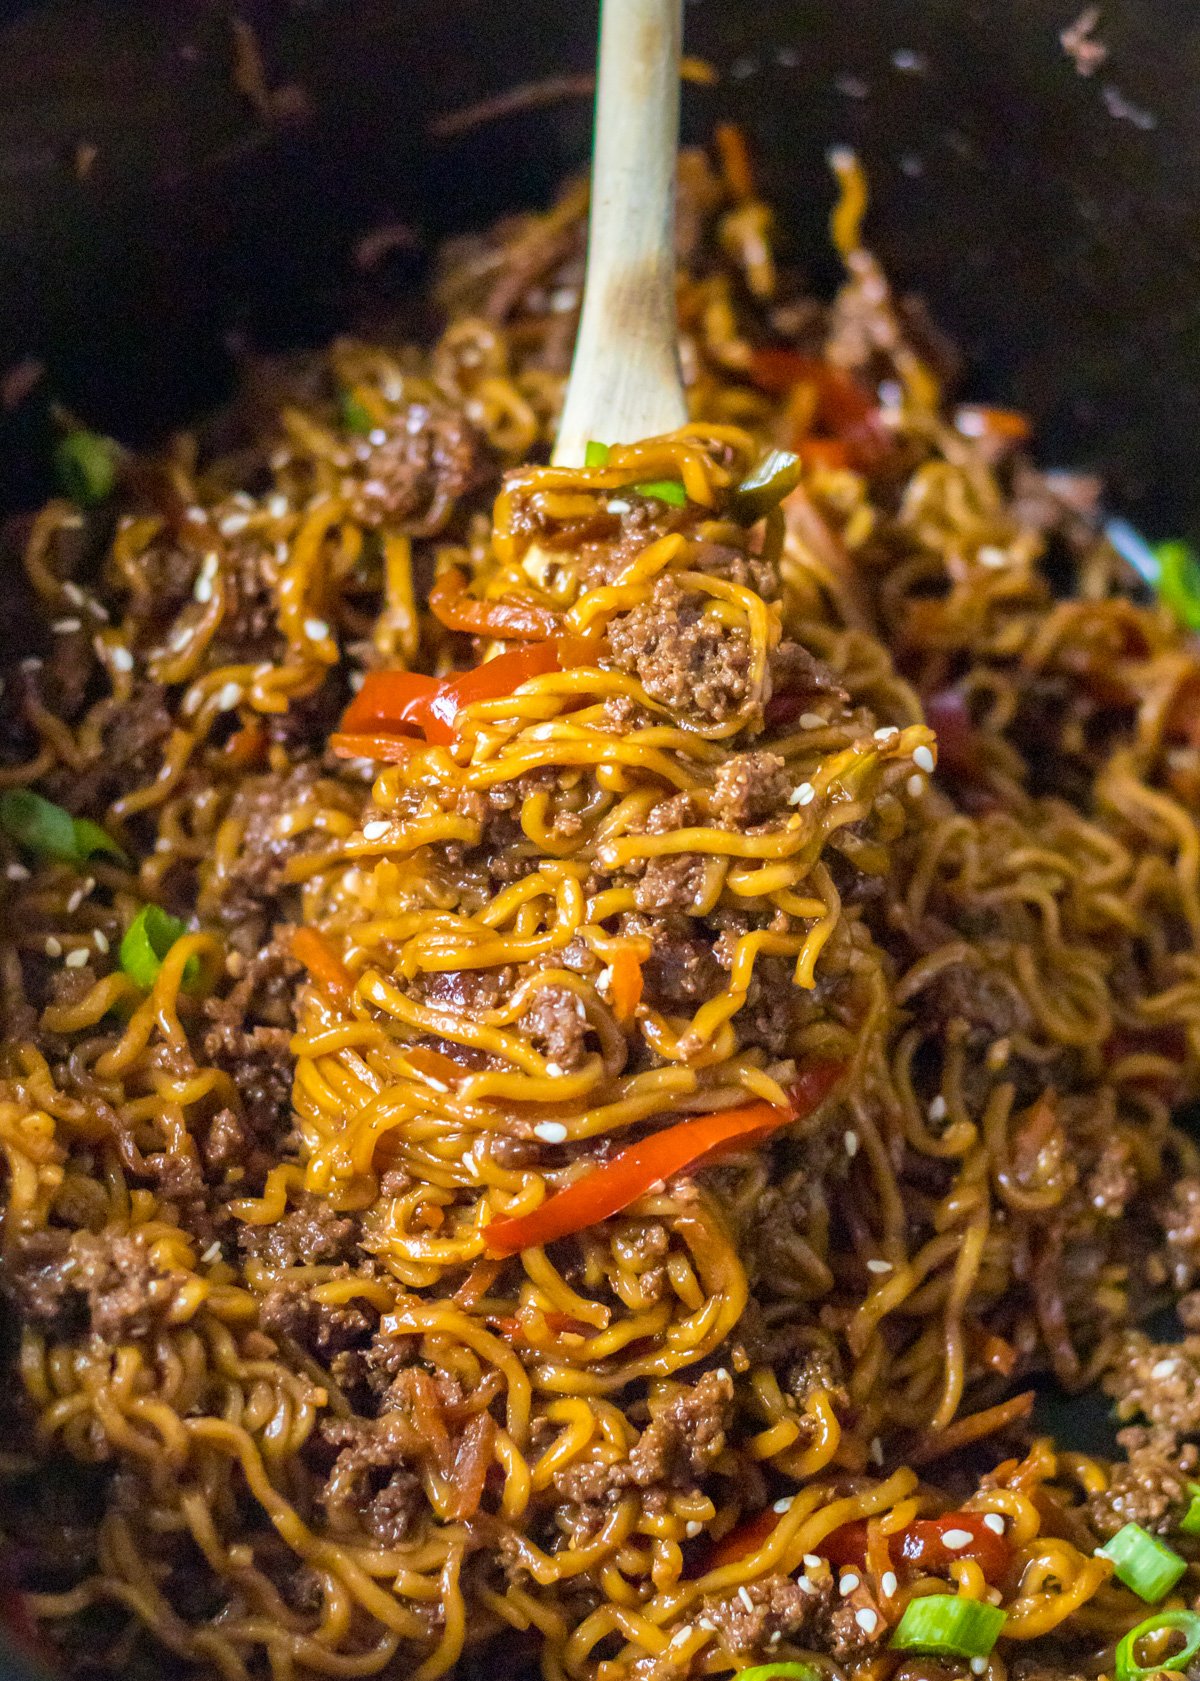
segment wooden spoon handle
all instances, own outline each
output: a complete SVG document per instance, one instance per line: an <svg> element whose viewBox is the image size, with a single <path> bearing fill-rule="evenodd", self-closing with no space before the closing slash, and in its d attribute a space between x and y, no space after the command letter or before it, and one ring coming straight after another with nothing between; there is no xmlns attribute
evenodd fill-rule
<svg viewBox="0 0 1200 1681"><path fill-rule="evenodd" d="M674 203L679 121L682 0L603 0L601 24L587 268L580 325L554 457L555 464L582 465L586 441L631 442L673 429L688 418L679 363L675 290Z"/></svg>

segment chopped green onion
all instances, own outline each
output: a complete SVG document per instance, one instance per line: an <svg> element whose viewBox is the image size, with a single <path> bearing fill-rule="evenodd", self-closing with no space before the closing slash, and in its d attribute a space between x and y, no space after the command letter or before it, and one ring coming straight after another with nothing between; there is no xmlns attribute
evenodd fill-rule
<svg viewBox="0 0 1200 1681"><path fill-rule="evenodd" d="M603 467L607 465L610 453L610 445L596 440L588 440L585 449L584 465L588 468Z"/></svg>
<svg viewBox="0 0 1200 1681"><path fill-rule="evenodd" d="M1098 1550L1098 1554L1112 1561L1118 1579L1149 1604L1161 1601L1187 1569L1186 1560L1160 1540L1136 1523L1128 1523Z"/></svg>
<svg viewBox="0 0 1200 1681"><path fill-rule="evenodd" d="M1171 608L1182 625L1191 630L1200 630L1200 558L1190 544L1177 540L1159 542L1153 549L1159 564L1158 593L1163 601Z"/></svg>
<svg viewBox="0 0 1200 1681"><path fill-rule="evenodd" d="M153 904L143 906L130 924L121 942L119 953L120 966L139 986L148 991L152 987L171 948L187 931L185 923ZM199 975L199 964L194 956L184 965L184 985L191 985Z"/></svg>
<svg viewBox="0 0 1200 1681"><path fill-rule="evenodd" d="M349 390L343 390L339 400L339 412L342 426L347 431L365 436L371 432L374 426L373 417L363 403Z"/></svg>
<svg viewBox="0 0 1200 1681"><path fill-rule="evenodd" d="M6 790L0 797L0 827L21 847L38 856L79 865L96 853L107 853L122 862L128 862L126 854L105 830L91 820L74 818L63 808L28 788Z"/></svg>
<svg viewBox="0 0 1200 1681"><path fill-rule="evenodd" d="M989 1656L1005 1621L1006 1612L985 1602L958 1595L934 1594L910 1600L890 1641L893 1649L936 1655L946 1654L968 1659Z"/></svg>
<svg viewBox="0 0 1200 1681"><path fill-rule="evenodd" d="M1189 1507L1177 1526L1180 1532L1189 1535L1200 1535L1200 1485L1188 1483L1188 1491L1191 1497Z"/></svg>
<svg viewBox="0 0 1200 1681"><path fill-rule="evenodd" d="M752 524L771 510L797 485L801 474L800 458L787 450L772 450L758 465L732 492L731 511L736 519L745 524Z"/></svg>
<svg viewBox="0 0 1200 1681"><path fill-rule="evenodd" d="M680 509L686 505L687 497L683 486L680 482L672 480L658 480L634 484L631 488L641 496L655 498Z"/></svg>
<svg viewBox="0 0 1200 1681"><path fill-rule="evenodd" d="M1115 1681L1137 1681L1161 1671L1183 1671L1200 1652L1200 1615L1193 1611L1184 1609L1169 1609L1158 1612L1127 1633L1116 1648L1114 1666ZM1174 1630L1184 1636L1184 1644L1178 1651L1144 1665L1138 1662L1138 1647L1144 1641Z"/></svg>
<svg viewBox="0 0 1200 1681"><path fill-rule="evenodd" d="M107 499L115 485L118 447L113 440L93 432L81 429L68 434L58 444L54 453L55 470L64 493L79 506L89 507L98 505Z"/></svg>
<svg viewBox="0 0 1200 1681"><path fill-rule="evenodd" d="M737 1672L733 1681L820 1681L821 1671L814 1665L798 1661L779 1661L748 1667Z"/></svg>

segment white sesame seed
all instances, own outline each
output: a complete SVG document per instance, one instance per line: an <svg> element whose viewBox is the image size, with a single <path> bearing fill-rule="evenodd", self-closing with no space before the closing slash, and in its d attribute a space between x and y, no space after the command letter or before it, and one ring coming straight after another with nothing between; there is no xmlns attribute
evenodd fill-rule
<svg viewBox="0 0 1200 1681"><path fill-rule="evenodd" d="M906 786L907 791L911 798L920 798L924 793L927 786L924 777L919 774L914 774L907 779Z"/></svg>
<svg viewBox="0 0 1200 1681"><path fill-rule="evenodd" d="M365 840L372 841L377 840L388 834L391 826L387 820L374 820L365 824L362 832Z"/></svg>
<svg viewBox="0 0 1200 1681"><path fill-rule="evenodd" d="M879 1621L878 1615L872 1608L864 1607L855 1612L855 1620L858 1625L867 1635L871 1635L875 1632Z"/></svg>
<svg viewBox="0 0 1200 1681"><path fill-rule="evenodd" d="M108 954L110 947L110 943L105 933L102 930L96 929L93 935L94 942L98 950L102 954Z"/></svg>
<svg viewBox="0 0 1200 1681"><path fill-rule="evenodd" d="M230 680L217 693L215 697L215 703L218 709L222 711L232 710L240 703L243 693L241 685Z"/></svg>
<svg viewBox="0 0 1200 1681"><path fill-rule="evenodd" d="M895 726L890 725L877 728L874 732L874 739L879 742L886 742L899 734L899 729Z"/></svg>
<svg viewBox="0 0 1200 1681"><path fill-rule="evenodd" d="M920 745L913 751L913 762L920 769L932 775L935 768L935 762L933 754L928 746Z"/></svg>
<svg viewBox="0 0 1200 1681"><path fill-rule="evenodd" d="M58 958L62 956L63 948L61 942L54 936L46 937L44 949L46 955L52 958Z"/></svg>
<svg viewBox="0 0 1200 1681"><path fill-rule="evenodd" d="M794 1496L786 1496L776 1501L773 1505L773 1511L780 1514L785 1513L792 1507Z"/></svg>
<svg viewBox="0 0 1200 1681"><path fill-rule="evenodd" d="M214 591L212 578L202 572L197 578L193 587L193 597L199 604L206 604L212 600Z"/></svg>
<svg viewBox="0 0 1200 1681"><path fill-rule="evenodd" d="M796 1578L796 1582L801 1591L807 1595L815 1595L817 1590L805 1574L801 1574Z"/></svg>
<svg viewBox="0 0 1200 1681"><path fill-rule="evenodd" d="M317 641L325 639L330 634L330 628L327 622L318 617L309 617L304 624L304 634L309 640Z"/></svg>
<svg viewBox="0 0 1200 1681"><path fill-rule="evenodd" d="M997 1513L986 1513L983 1518L983 1525L994 1533L1002 1535L1005 1533L1005 1522L1003 1516Z"/></svg>
<svg viewBox="0 0 1200 1681"><path fill-rule="evenodd" d="M752 1612L754 1608L753 1601L744 1585L738 1588L738 1596L747 1610Z"/></svg>
<svg viewBox="0 0 1200 1681"><path fill-rule="evenodd" d="M267 499L266 508L269 516L276 519L284 517L288 510L288 502L286 496L279 494L274 494Z"/></svg>
<svg viewBox="0 0 1200 1681"><path fill-rule="evenodd" d="M701 1615L697 1620L697 1625L709 1632L717 1632L717 1625L710 1619Z"/></svg>
<svg viewBox="0 0 1200 1681"><path fill-rule="evenodd" d="M71 950L66 956L64 960L65 967L74 969L83 967L88 963L89 954L86 948L81 947Z"/></svg>
<svg viewBox="0 0 1200 1681"><path fill-rule="evenodd" d="M610 498L606 504L608 512L618 515L622 515L630 512L631 504L627 501L620 498Z"/></svg>
<svg viewBox="0 0 1200 1681"><path fill-rule="evenodd" d="M981 565L991 568L1003 567L1006 563L1008 558L1004 550L994 545L982 545L976 552L976 559Z"/></svg>
<svg viewBox="0 0 1200 1681"><path fill-rule="evenodd" d="M868 1271L875 1274L886 1274L892 1270L892 1263L882 1258L874 1257L867 1260L866 1265Z"/></svg>
<svg viewBox="0 0 1200 1681"><path fill-rule="evenodd" d="M881 1589L884 1596L890 1598L896 1593L898 1586L898 1579L895 1573L889 1570L883 1573L881 1580Z"/></svg>
<svg viewBox="0 0 1200 1681"><path fill-rule="evenodd" d="M987 1657L981 1656L975 1656L970 1661L970 1667L972 1674L982 1676L987 1672L989 1665L989 1661Z"/></svg>
<svg viewBox="0 0 1200 1681"><path fill-rule="evenodd" d="M374 447L381 447L387 440L387 433L385 428L375 427L368 434L368 442ZM412 432L419 430L419 426L415 427L412 423L415 417L410 415L406 430Z"/></svg>
<svg viewBox="0 0 1200 1681"><path fill-rule="evenodd" d="M221 1258L222 1250L220 1242L214 1240L203 1253L200 1260L204 1264L211 1264Z"/></svg>
<svg viewBox="0 0 1200 1681"><path fill-rule="evenodd" d="M559 1122L543 1121L534 1126L534 1135L542 1141L551 1144L558 1144L564 1142L568 1136L566 1126Z"/></svg>
<svg viewBox="0 0 1200 1681"><path fill-rule="evenodd" d="M671 1638L669 1645L673 1647L686 1643L691 1637L693 1632L690 1625L683 1625Z"/></svg>
<svg viewBox="0 0 1200 1681"><path fill-rule="evenodd" d="M821 1567L824 1561L819 1555L808 1554L803 1556L803 1563L807 1569L816 1569Z"/></svg>
<svg viewBox="0 0 1200 1681"><path fill-rule="evenodd" d="M123 645L117 645L112 647L109 657L113 668L117 671L125 673L132 671L134 664L134 659L130 650Z"/></svg>
<svg viewBox="0 0 1200 1681"><path fill-rule="evenodd" d="M730 1375L728 1369L722 1366L716 1369L715 1376L723 1381L729 1380Z"/></svg>
<svg viewBox="0 0 1200 1681"><path fill-rule="evenodd" d="M19 668L24 672L31 673L40 669L43 662L38 656L27 656L20 661Z"/></svg>
<svg viewBox="0 0 1200 1681"><path fill-rule="evenodd" d="M1151 1368L1150 1375L1153 1379L1160 1380L1171 1376L1177 1371L1177 1363L1175 1359L1165 1358L1155 1363Z"/></svg>
<svg viewBox="0 0 1200 1681"><path fill-rule="evenodd" d="M815 796L815 791L811 783L805 781L798 785L789 796L788 801L789 805L798 806L805 806L812 802Z"/></svg>
<svg viewBox="0 0 1200 1681"><path fill-rule="evenodd" d="M53 622L52 629L55 634L69 634L80 631L82 627L81 620L76 617L66 617Z"/></svg>
<svg viewBox="0 0 1200 1681"><path fill-rule="evenodd" d="M697 1520L689 1520L685 1526L685 1536L690 1539L696 1538L703 1530L703 1524Z"/></svg>
<svg viewBox="0 0 1200 1681"><path fill-rule="evenodd" d="M235 535L245 529L249 523L248 515L243 512L232 512L222 517L218 522L218 529L222 535L229 536Z"/></svg>
<svg viewBox="0 0 1200 1681"><path fill-rule="evenodd" d="M931 1101L928 1108L928 1114L930 1119L936 1122L944 1119L947 1114L947 1105L945 1097L939 1093Z"/></svg>
<svg viewBox="0 0 1200 1681"><path fill-rule="evenodd" d="M880 1466L883 1464L884 1454L882 1440L878 1435L873 1437L869 1446L869 1456L871 1460L875 1465Z"/></svg>
<svg viewBox="0 0 1200 1681"><path fill-rule="evenodd" d="M808 730L824 728L827 722L821 715L811 712L805 712L800 715L798 721L801 728Z"/></svg>
<svg viewBox="0 0 1200 1681"><path fill-rule="evenodd" d="M352 693L358 693L362 688L365 682L365 672L359 671L351 672L348 680Z"/></svg>
<svg viewBox="0 0 1200 1681"><path fill-rule="evenodd" d="M970 1531L959 1528L953 1528L943 1532L941 1539L944 1546L951 1550L960 1550L970 1544L973 1538Z"/></svg>
<svg viewBox="0 0 1200 1681"><path fill-rule="evenodd" d="M181 651L186 648L192 636L192 629L186 625L178 628L174 631L169 639L169 646L174 651Z"/></svg>
<svg viewBox="0 0 1200 1681"><path fill-rule="evenodd" d="M847 1130L844 1135L844 1147L847 1156L852 1159L857 1153L859 1146L859 1141L857 1133Z"/></svg>
<svg viewBox="0 0 1200 1681"><path fill-rule="evenodd" d="M855 1572L847 1572L839 1579L839 1592L844 1598L860 1586L862 1580Z"/></svg>
<svg viewBox="0 0 1200 1681"><path fill-rule="evenodd" d="M30 875L29 869L18 861L12 861L6 867L5 872L7 879L14 881L23 881L29 879Z"/></svg>
<svg viewBox="0 0 1200 1681"><path fill-rule="evenodd" d="M62 593L65 599L72 605L76 607L82 607L87 599L81 587L72 581L67 581L62 586Z"/></svg>
<svg viewBox="0 0 1200 1681"><path fill-rule="evenodd" d="M554 1078L562 1077L565 1072L561 1065L554 1061L547 1061L545 1068L546 1073L549 1077Z"/></svg>
<svg viewBox="0 0 1200 1681"><path fill-rule="evenodd" d="M550 294L548 301L551 312L558 313L569 313L576 307L579 301L579 293L576 287L565 286L554 289Z"/></svg>

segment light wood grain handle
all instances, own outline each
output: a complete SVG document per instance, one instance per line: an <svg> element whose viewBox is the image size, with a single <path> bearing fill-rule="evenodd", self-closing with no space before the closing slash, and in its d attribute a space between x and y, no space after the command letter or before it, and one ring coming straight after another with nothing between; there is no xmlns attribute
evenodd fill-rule
<svg viewBox="0 0 1200 1681"><path fill-rule="evenodd" d="M554 457L555 464L582 465L586 441L631 442L673 429L688 418L679 363L675 293L674 204L679 121L682 0L603 0L602 8L587 269L579 332Z"/></svg>

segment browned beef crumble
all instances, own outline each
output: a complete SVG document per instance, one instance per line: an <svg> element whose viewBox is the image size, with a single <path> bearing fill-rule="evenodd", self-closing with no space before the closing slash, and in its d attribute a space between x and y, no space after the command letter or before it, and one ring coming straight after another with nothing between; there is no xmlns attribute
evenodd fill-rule
<svg viewBox="0 0 1200 1681"><path fill-rule="evenodd" d="M1167 1261L1171 1282L1177 1290L1188 1289L1200 1276L1200 1177L1185 1175L1173 1184L1157 1216L1164 1233Z"/></svg>
<svg viewBox="0 0 1200 1681"><path fill-rule="evenodd" d="M1149 1422L1182 1437L1200 1434L1200 1336L1187 1335L1180 1343L1155 1343L1142 1331L1128 1331L1122 1339L1104 1386L1117 1400L1118 1417L1128 1419L1139 1414Z"/></svg>
<svg viewBox="0 0 1200 1681"><path fill-rule="evenodd" d="M715 821L721 827L739 830L765 822L786 808L790 785L782 757L767 751L752 751L733 755L720 765L710 798Z"/></svg>
<svg viewBox="0 0 1200 1681"><path fill-rule="evenodd" d="M578 1069L588 1057L588 1022L581 1003L576 994L566 986L545 985L538 989L523 1016L520 1025L534 1047L551 1063L568 1072Z"/></svg>
<svg viewBox="0 0 1200 1681"><path fill-rule="evenodd" d="M697 1617L703 1626L715 1629L723 1645L733 1654L768 1651L776 1639L794 1640L815 1628L830 1600L833 1587L827 1569L815 1580L804 1577L811 1591L807 1591L794 1578L775 1572L748 1583L744 1588L724 1596L705 1598Z"/></svg>
<svg viewBox="0 0 1200 1681"><path fill-rule="evenodd" d="M146 1239L139 1233L65 1231L55 1228L23 1235L15 1242L6 1258L3 1286L27 1322L64 1336L89 1331L109 1345L146 1336L171 1315L189 1275L163 1270L152 1260Z"/></svg>
<svg viewBox="0 0 1200 1681"><path fill-rule="evenodd" d="M1181 1444L1172 1431L1158 1427L1130 1427L1119 1432L1117 1439L1127 1455L1126 1462L1113 1465L1107 1490L1087 1497L1088 1516L1098 1533L1107 1539L1130 1521L1156 1533L1165 1534L1173 1530L1191 1502L1190 1482L1195 1479L1200 1456L1195 1443Z"/></svg>
<svg viewBox="0 0 1200 1681"><path fill-rule="evenodd" d="M727 627L704 613L705 597L684 590L669 574L657 579L650 600L611 620L608 632L612 660L616 668L637 677L651 700L704 726L723 723L739 710L748 696L750 641L742 627Z"/></svg>
<svg viewBox="0 0 1200 1681"><path fill-rule="evenodd" d="M459 501L482 487L493 473L483 438L459 412L438 404L413 403L390 419L379 442L374 432L355 446L357 484L351 499L352 516L367 525L387 524L415 536L430 536L442 530Z"/></svg>

